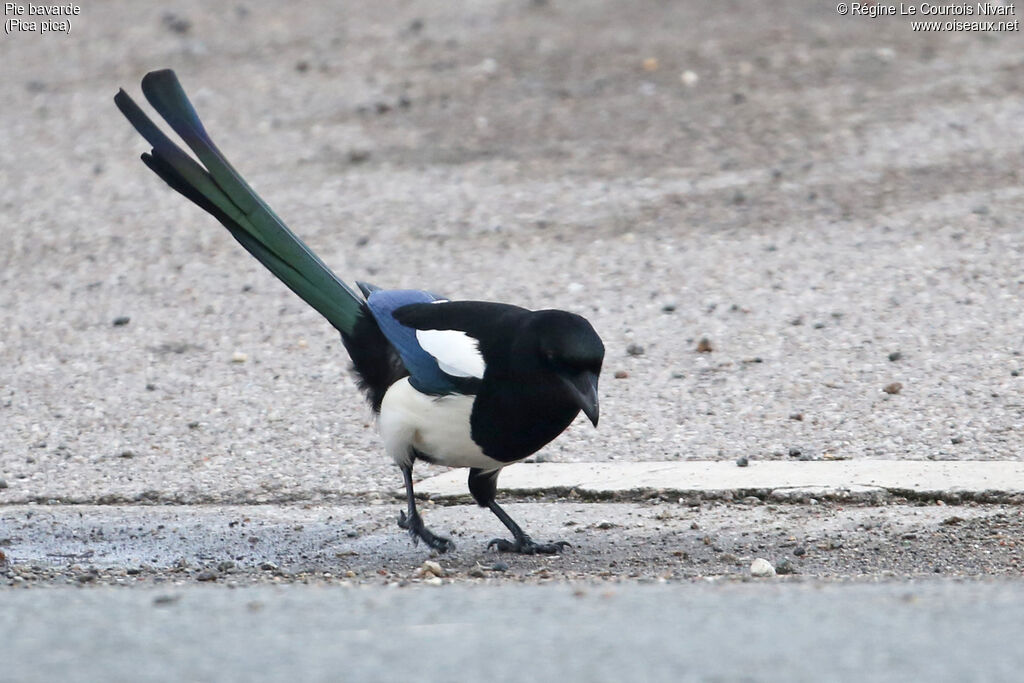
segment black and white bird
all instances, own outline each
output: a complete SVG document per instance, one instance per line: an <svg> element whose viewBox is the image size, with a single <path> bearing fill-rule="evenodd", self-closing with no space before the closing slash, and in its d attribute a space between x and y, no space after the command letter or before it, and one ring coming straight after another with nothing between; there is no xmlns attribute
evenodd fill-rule
<svg viewBox="0 0 1024 683"><path fill-rule="evenodd" d="M220 221L243 247L339 330L361 387L375 412L386 451L402 471L407 497L407 511L400 514L399 525L440 553L452 548L452 541L428 531L416 509L412 475L415 460L469 469L469 493L480 506L489 508L510 531L514 539L496 538L487 545L501 551L531 554L560 552L567 542L538 543L531 539L495 500L497 479L503 467L530 456L560 434L582 411L596 427L599 418L598 381L604 354L603 343L589 322L579 315L559 310L533 311L507 304L472 301L452 301L421 290L386 290L358 282L362 296L339 279L261 200L213 143L172 70L150 71L141 82L146 99L194 152L195 159L170 140L122 89L115 97L115 104L153 148L141 160L170 186Z"/></svg>

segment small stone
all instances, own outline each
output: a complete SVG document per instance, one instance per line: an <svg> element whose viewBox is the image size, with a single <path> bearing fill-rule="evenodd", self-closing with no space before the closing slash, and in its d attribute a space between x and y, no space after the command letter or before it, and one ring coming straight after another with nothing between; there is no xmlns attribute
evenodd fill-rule
<svg viewBox="0 0 1024 683"><path fill-rule="evenodd" d="M259 565L259 569L265 571L274 571L278 569L277 565L271 562L265 562Z"/></svg>
<svg viewBox="0 0 1024 683"><path fill-rule="evenodd" d="M793 553L794 556L800 557L804 555L805 555L806 551L804 547L800 546L794 548Z"/></svg>
<svg viewBox="0 0 1024 683"><path fill-rule="evenodd" d="M157 606L164 606L176 603L180 599L181 595L161 595L153 598L153 604Z"/></svg>
<svg viewBox="0 0 1024 683"><path fill-rule="evenodd" d="M199 572L195 577L197 581L204 582L216 581L219 576L217 572L213 570L207 569Z"/></svg>
<svg viewBox="0 0 1024 683"><path fill-rule="evenodd" d="M775 567L776 573L780 575L788 575L797 573L795 567L788 558L783 558Z"/></svg>
<svg viewBox="0 0 1024 683"><path fill-rule="evenodd" d="M951 442L953 445L957 445L962 444L964 440L961 436L956 436L951 438Z"/></svg>
<svg viewBox="0 0 1024 683"><path fill-rule="evenodd" d="M699 81L699 75L695 72L691 70L685 70L680 74L680 79L683 84L688 87L694 87Z"/></svg>
<svg viewBox="0 0 1024 683"><path fill-rule="evenodd" d="M645 353L645 349L643 346L633 343L632 343L627 346L626 352L631 356L640 356Z"/></svg>
<svg viewBox="0 0 1024 683"><path fill-rule="evenodd" d="M647 72L653 72L658 70L659 66L659 62L657 58L653 57L649 57L643 60L642 65L643 70Z"/></svg>
<svg viewBox="0 0 1024 683"><path fill-rule="evenodd" d="M613 528L616 526L613 522L607 520L603 520L598 522L595 526L598 529L605 530Z"/></svg>
<svg viewBox="0 0 1024 683"><path fill-rule="evenodd" d="M426 560L421 566L421 570L424 575L428 574L437 577L441 577L445 576L445 571L441 565L437 562L432 560Z"/></svg>
<svg viewBox="0 0 1024 683"><path fill-rule="evenodd" d="M235 568L235 562L229 560L218 562L217 568L218 572L224 573L229 571Z"/></svg>
<svg viewBox="0 0 1024 683"><path fill-rule="evenodd" d="M371 153L369 150L361 149L353 149L348 152L348 160L350 164L355 165L363 163L367 161L371 158ZM357 246L363 246L362 244Z"/></svg>
<svg viewBox="0 0 1024 683"><path fill-rule="evenodd" d="M7 489L9 485L7 481L2 479L0 479L0 489Z"/></svg>
<svg viewBox="0 0 1024 683"><path fill-rule="evenodd" d="M894 351L888 354L888 360L892 362L899 361L902 357L902 353L899 351Z"/></svg>
<svg viewBox="0 0 1024 683"><path fill-rule="evenodd" d="M181 35L187 34L190 30L192 25L191 21L172 12L165 12L161 19L162 24L169 30L174 33Z"/></svg>
<svg viewBox="0 0 1024 683"><path fill-rule="evenodd" d="M900 393L903 387L902 383L898 382L892 382L884 387L883 390L886 394L895 395Z"/></svg>
<svg viewBox="0 0 1024 683"><path fill-rule="evenodd" d="M119 457L127 459L135 458L135 453L130 450L124 450L120 452Z"/></svg>
<svg viewBox="0 0 1024 683"><path fill-rule="evenodd" d="M696 348L696 352L701 353L709 353L713 351L713 347L710 341L707 337L702 337L699 341Z"/></svg>
<svg viewBox="0 0 1024 683"><path fill-rule="evenodd" d="M491 567L491 571L503 572L508 571L509 565L505 562L500 560L493 563Z"/></svg>
<svg viewBox="0 0 1024 683"><path fill-rule="evenodd" d="M791 420L798 421L803 421L804 417L803 413L793 413L789 415L789 419Z"/></svg>
<svg viewBox="0 0 1024 683"><path fill-rule="evenodd" d="M629 377L629 373L624 370L618 370L614 372L614 379L624 379Z"/></svg>
<svg viewBox="0 0 1024 683"><path fill-rule="evenodd" d="M132 576L136 576L142 573L140 568L134 567L130 567L125 570L126 575Z"/></svg>
<svg viewBox="0 0 1024 683"><path fill-rule="evenodd" d="M677 307L676 303L665 303L661 308L662 313L672 313L676 311Z"/></svg>
<svg viewBox="0 0 1024 683"><path fill-rule="evenodd" d="M248 359L248 355L245 353L240 351L236 351L232 354L231 361L233 363L245 363Z"/></svg>
<svg viewBox="0 0 1024 683"><path fill-rule="evenodd" d="M469 570L468 573L469 576L475 578L484 578L486 575L483 569L479 566L475 566Z"/></svg>
<svg viewBox="0 0 1024 683"><path fill-rule="evenodd" d="M486 58L478 65L481 72L487 75L493 75L497 73L499 67L497 62L492 58Z"/></svg>
<svg viewBox="0 0 1024 683"><path fill-rule="evenodd" d="M795 447L791 447L788 451L789 457L795 457L799 458L802 454L801 448Z"/></svg>
<svg viewBox="0 0 1024 683"><path fill-rule="evenodd" d="M119 316L114 318L112 322L113 326L124 326L129 324L130 320L130 316Z"/></svg>
<svg viewBox="0 0 1024 683"><path fill-rule="evenodd" d="M742 456L736 460L736 465L739 467L748 467L749 461L746 456Z"/></svg>
<svg viewBox="0 0 1024 683"><path fill-rule="evenodd" d="M761 558L757 558L750 564L750 572L753 577L771 577L776 575L776 569L768 560Z"/></svg>
<svg viewBox="0 0 1024 683"><path fill-rule="evenodd" d="M434 586L440 586L443 584L443 580L439 577L435 576L431 576L431 577L424 579L423 583Z"/></svg>
<svg viewBox="0 0 1024 683"><path fill-rule="evenodd" d="M81 573L76 576L76 580L80 583L87 583L94 582L98 577L97 572L93 571L89 571L87 572Z"/></svg>

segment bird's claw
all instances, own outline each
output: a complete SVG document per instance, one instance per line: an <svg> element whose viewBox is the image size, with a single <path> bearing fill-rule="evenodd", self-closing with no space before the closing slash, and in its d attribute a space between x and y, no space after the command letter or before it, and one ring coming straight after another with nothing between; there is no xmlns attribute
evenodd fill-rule
<svg viewBox="0 0 1024 683"><path fill-rule="evenodd" d="M418 545L418 541L423 540L427 546L439 553L445 553L454 549L455 545L450 539L443 537L434 534L426 528L418 514L411 517L407 515L404 511L400 511L398 521L398 525L402 528L408 530L413 540L414 545Z"/></svg>
<svg viewBox="0 0 1024 683"><path fill-rule="evenodd" d="M499 552L505 552L529 555L542 554L548 555L559 554L567 547L571 547L571 544L565 541L558 541L542 544L534 541L528 537L511 541L501 538L492 539L487 545L487 549L495 548Z"/></svg>

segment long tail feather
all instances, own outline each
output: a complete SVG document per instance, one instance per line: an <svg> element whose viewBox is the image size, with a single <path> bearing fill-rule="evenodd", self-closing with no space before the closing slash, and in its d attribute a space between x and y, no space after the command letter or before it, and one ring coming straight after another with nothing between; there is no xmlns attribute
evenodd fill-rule
<svg viewBox="0 0 1024 683"><path fill-rule="evenodd" d="M145 164L174 189L206 211L224 225L244 248L345 335L351 334L364 310L364 300L341 280L286 226L231 165L210 138L173 71L163 70L148 73L141 83L146 98L196 155L199 163L172 141L122 89L113 99L121 112L152 147L151 153L141 155Z"/></svg>

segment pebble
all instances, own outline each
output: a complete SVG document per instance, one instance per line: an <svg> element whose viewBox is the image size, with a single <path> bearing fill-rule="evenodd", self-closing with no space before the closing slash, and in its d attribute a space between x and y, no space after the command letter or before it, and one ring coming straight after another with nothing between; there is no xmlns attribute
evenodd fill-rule
<svg viewBox="0 0 1024 683"><path fill-rule="evenodd" d="M181 595L161 595L153 598L153 604L158 606L165 605L169 605L174 603L180 600Z"/></svg>
<svg viewBox="0 0 1024 683"><path fill-rule="evenodd" d="M800 546L797 546L793 551L793 555L799 557L805 555L806 551L804 547Z"/></svg>
<svg viewBox="0 0 1024 683"><path fill-rule="evenodd" d="M0 489L4 489L8 488L9 484L6 480L0 479Z"/></svg>
<svg viewBox="0 0 1024 683"><path fill-rule="evenodd" d="M217 572L212 570L207 569L199 572L195 577L197 581L204 582L215 581L219 576Z"/></svg>
<svg viewBox="0 0 1024 683"><path fill-rule="evenodd" d="M749 461L747 457L743 456L736 460L736 465L739 467L746 467L749 465Z"/></svg>
<svg viewBox="0 0 1024 683"><path fill-rule="evenodd" d="M696 352L701 353L708 353L713 351L713 348L709 339L705 337L700 339L698 343L696 348Z"/></svg>
<svg viewBox="0 0 1024 683"><path fill-rule="evenodd" d="M491 570L499 572L503 572L508 571L509 565L505 562L500 560L493 563L491 567Z"/></svg>
<svg viewBox="0 0 1024 683"><path fill-rule="evenodd" d="M124 326L130 323L130 316L119 316L114 318L112 322L113 326Z"/></svg>
<svg viewBox="0 0 1024 683"><path fill-rule="evenodd" d="M775 567L776 574L781 575L797 574L796 569L792 563L788 558L783 558Z"/></svg>
<svg viewBox="0 0 1024 683"><path fill-rule="evenodd" d="M486 575L482 567L475 566L469 570L468 573L469 576L475 578L482 578L486 576Z"/></svg>
<svg viewBox="0 0 1024 683"><path fill-rule="evenodd" d="M699 75L695 72L691 70L685 70L680 74L680 79L683 84L688 87L692 87L696 85L699 81Z"/></svg>
<svg viewBox="0 0 1024 683"><path fill-rule="evenodd" d="M886 394L895 395L900 393L903 387L902 383L898 382L892 382L884 387L883 390Z"/></svg>
<svg viewBox="0 0 1024 683"><path fill-rule="evenodd" d="M776 575L776 569L768 560L761 558L757 558L750 564L750 572L753 577L771 577Z"/></svg>
<svg viewBox="0 0 1024 683"><path fill-rule="evenodd" d="M245 363L248 359L248 355L245 353L240 351L236 351L232 354L231 361L233 363Z"/></svg>
<svg viewBox="0 0 1024 683"><path fill-rule="evenodd" d="M629 377L629 373L624 370L617 370L614 374L614 378L619 379L624 379Z"/></svg>
<svg viewBox="0 0 1024 683"><path fill-rule="evenodd" d="M437 562L432 560L427 560L420 566L420 571L421 575L425 576L429 575L435 577L441 577L445 576L445 571L441 565Z"/></svg>
<svg viewBox="0 0 1024 683"><path fill-rule="evenodd" d="M902 357L902 353L899 351L895 351L888 354L888 360L892 362L899 361Z"/></svg>
<svg viewBox="0 0 1024 683"><path fill-rule="evenodd" d="M616 526L613 522L607 520L603 520L598 522L595 526L598 529L605 530L613 528Z"/></svg>
<svg viewBox="0 0 1024 683"><path fill-rule="evenodd" d="M626 352L631 356L642 356L645 352L645 348L641 345L632 343L627 346Z"/></svg>

